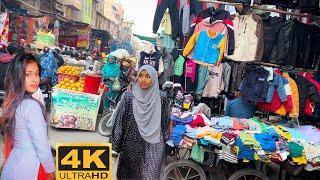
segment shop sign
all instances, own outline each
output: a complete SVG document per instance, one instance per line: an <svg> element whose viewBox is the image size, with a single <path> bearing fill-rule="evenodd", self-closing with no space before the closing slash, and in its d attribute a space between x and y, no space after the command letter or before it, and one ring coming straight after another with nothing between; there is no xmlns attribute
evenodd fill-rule
<svg viewBox="0 0 320 180"><path fill-rule="evenodd" d="M52 126L59 128L66 128L77 129L90 130L94 131L95 129L96 123L100 102L101 97L98 95L73 91L62 89L55 89L52 94L52 117L51 122Z"/></svg>
<svg viewBox="0 0 320 180"><path fill-rule="evenodd" d="M82 22L85 23L89 24L91 23L92 5L92 0L83 0L83 18Z"/></svg>
<svg viewBox="0 0 320 180"><path fill-rule="evenodd" d="M55 40L55 34L54 36L51 32L47 33L43 32L38 32L36 35L36 44L37 48L49 47L54 46Z"/></svg>

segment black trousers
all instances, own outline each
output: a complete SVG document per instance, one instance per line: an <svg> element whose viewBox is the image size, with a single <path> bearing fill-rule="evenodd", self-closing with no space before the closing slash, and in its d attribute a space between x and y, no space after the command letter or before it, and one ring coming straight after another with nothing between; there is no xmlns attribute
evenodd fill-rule
<svg viewBox="0 0 320 180"><path fill-rule="evenodd" d="M154 18L153 25L153 33L157 33L159 27L162 20L164 14L167 8L169 8L169 12L171 21L172 29L172 39L177 39L179 36L179 31L180 33L179 26L180 28L179 13L179 8L180 4L177 3L181 1L175 0L158 0L157 6Z"/></svg>

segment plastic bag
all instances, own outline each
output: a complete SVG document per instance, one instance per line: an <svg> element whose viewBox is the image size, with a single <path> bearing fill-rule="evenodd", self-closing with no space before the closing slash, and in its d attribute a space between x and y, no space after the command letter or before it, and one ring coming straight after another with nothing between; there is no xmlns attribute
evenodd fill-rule
<svg viewBox="0 0 320 180"><path fill-rule="evenodd" d="M115 78L112 88L113 91L120 91L121 89L121 85L119 79L117 78L119 77Z"/></svg>
<svg viewBox="0 0 320 180"><path fill-rule="evenodd" d="M195 144L192 149L191 154L191 158L195 161L199 163L202 163L204 159L204 152L202 148L197 144Z"/></svg>

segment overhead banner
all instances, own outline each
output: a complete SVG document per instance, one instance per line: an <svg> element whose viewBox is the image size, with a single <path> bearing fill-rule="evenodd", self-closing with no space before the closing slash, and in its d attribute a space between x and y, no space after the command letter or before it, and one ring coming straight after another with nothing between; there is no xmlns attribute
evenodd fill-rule
<svg viewBox="0 0 320 180"><path fill-rule="evenodd" d="M5 13L0 13L0 45L7 46L8 46L8 41L9 25L9 16L7 12L3 12Z"/></svg>
<svg viewBox="0 0 320 180"><path fill-rule="evenodd" d="M83 18L82 22L85 23L89 24L91 23L92 5L92 0L83 0Z"/></svg>
<svg viewBox="0 0 320 180"><path fill-rule="evenodd" d="M36 44L37 48L43 49L45 47L49 47L54 46L55 42L55 34L54 36L51 32L47 33L43 32L38 32L36 35Z"/></svg>
<svg viewBox="0 0 320 180"><path fill-rule="evenodd" d="M42 17L30 17L22 16L12 13L10 13L9 17L10 21L9 30L9 36L8 40L11 41L15 41L19 43L20 39L24 39L27 44L32 43L34 42L32 41L36 41L37 32L47 32L49 23L50 22L49 17L46 16Z"/></svg>

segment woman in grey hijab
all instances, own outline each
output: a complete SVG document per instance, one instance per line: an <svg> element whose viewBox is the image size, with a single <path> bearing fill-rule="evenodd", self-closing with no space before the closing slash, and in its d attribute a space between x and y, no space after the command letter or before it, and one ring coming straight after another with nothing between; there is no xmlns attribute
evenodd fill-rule
<svg viewBox="0 0 320 180"><path fill-rule="evenodd" d="M112 150L120 154L117 175L119 179L163 179L165 162L165 142L168 138L169 124L169 111L164 93L159 90L159 86L157 72L152 66L144 65L139 70L131 91L126 92L121 99L119 108L116 113L115 120L110 141L112 144Z"/></svg>

